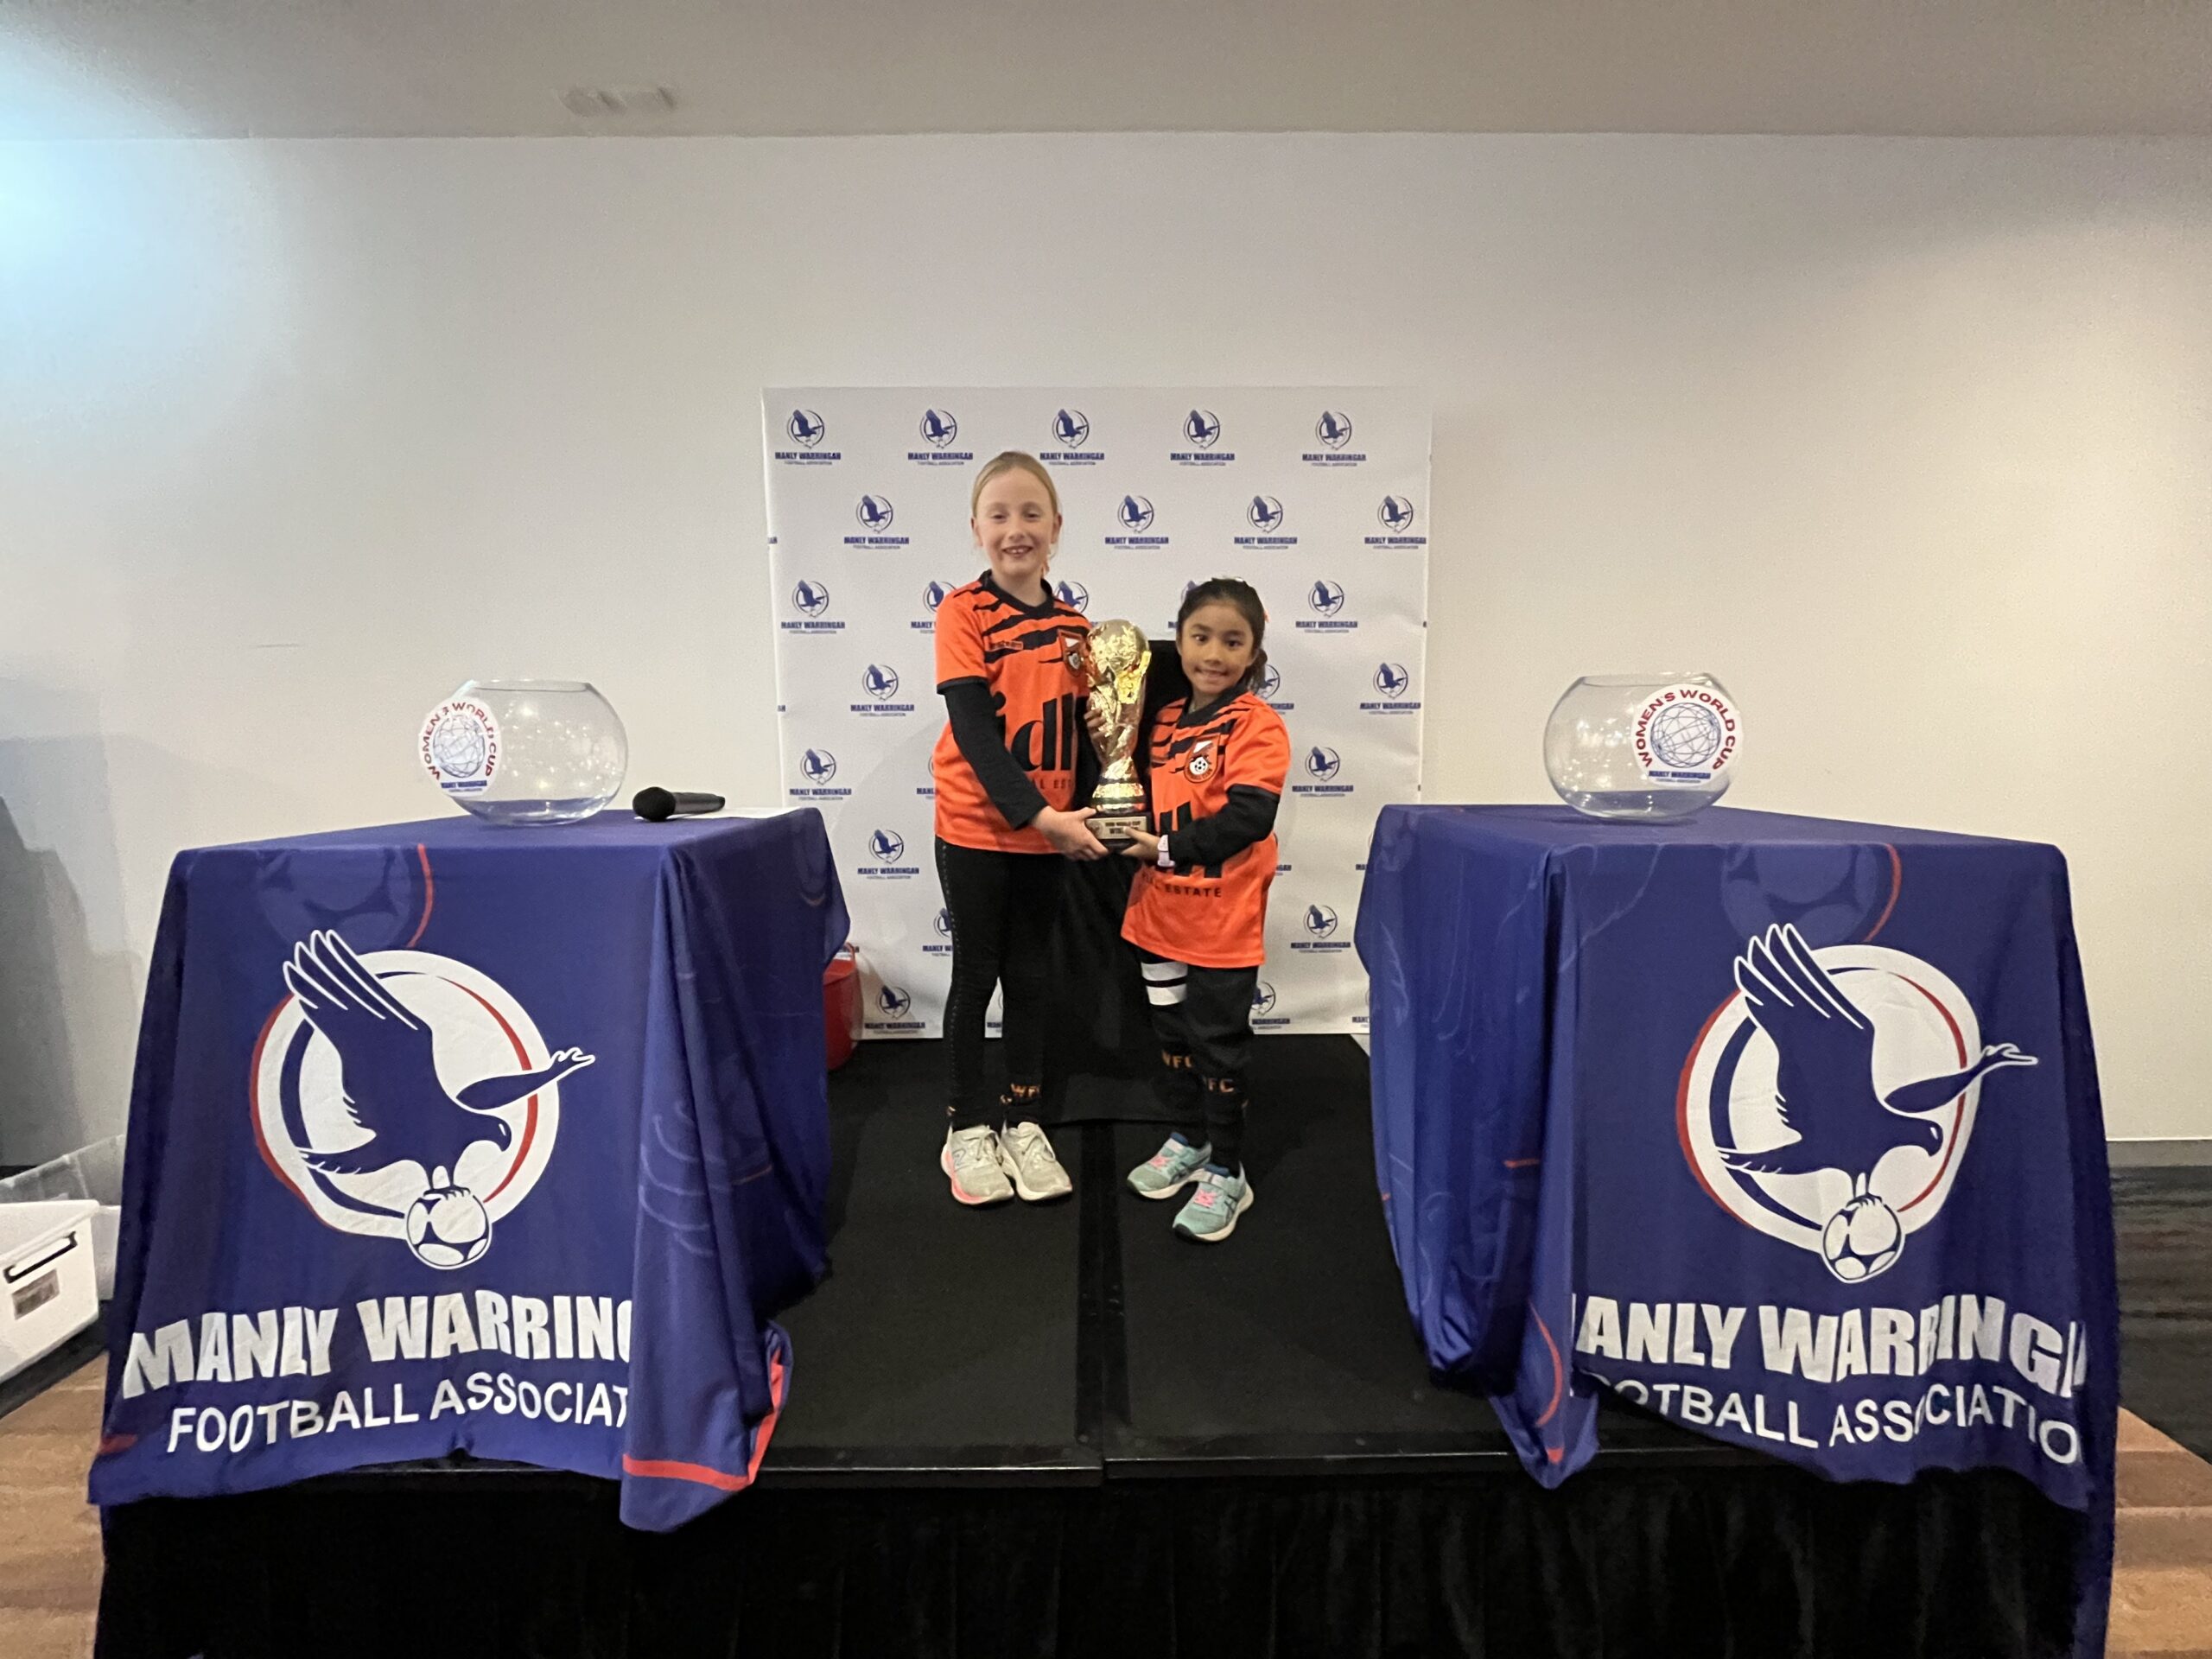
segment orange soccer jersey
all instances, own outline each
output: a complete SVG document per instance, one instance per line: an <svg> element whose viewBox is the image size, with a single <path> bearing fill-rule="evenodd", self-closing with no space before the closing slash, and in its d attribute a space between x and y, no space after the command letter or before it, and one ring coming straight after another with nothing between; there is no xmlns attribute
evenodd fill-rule
<svg viewBox="0 0 2212 1659"><path fill-rule="evenodd" d="M1175 831L1223 811L1234 786L1249 786L1281 797L1291 758L1287 734L1281 717L1257 696L1247 691L1186 721L1187 700L1178 700L1161 709L1151 735L1149 788L1153 829L1169 836L1172 855ZM1180 873L1147 865L1135 877L1122 931L1125 938L1157 956L1204 968L1255 967L1264 957L1263 931L1266 896L1277 865L1278 842L1272 832L1217 865L1195 867Z"/></svg>
<svg viewBox="0 0 2212 1659"><path fill-rule="evenodd" d="M1008 751L1051 806L1065 810L1074 796L1078 746L1084 742L1081 702L1082 684L1065 652L1070 637L1089 632L1084 616L1047 592L1040 605L1025 606L1005 594L986 575L947 594L935 614L936 677L938 691L962 682L981 682L988 687ZM935 788L935 834L948 843L972 849L1046 853L1052 848L1034 827L1008 825L961 752L949 721L935 746L931 766Z"/></svg>

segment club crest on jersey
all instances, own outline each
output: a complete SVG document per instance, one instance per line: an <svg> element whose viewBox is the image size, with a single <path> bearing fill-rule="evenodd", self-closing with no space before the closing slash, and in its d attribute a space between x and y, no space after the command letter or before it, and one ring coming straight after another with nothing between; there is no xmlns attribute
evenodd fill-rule
<svg viewBox="0 0 2212 1659"><path fill-rule="evenodd" d="M343 1233L398 1241L431 1268L454 1269L480 1259L490 1247L494 1224L524 1202L544 1171L558 1136L561 1081L593 1064L595 1057L575 1047L550 1051L526 1010L504 987L473 966L446 957L404 948L357 955L335 931L320 931L296 947L281 970L288 994L269 1017L257 1045L248 1084L254 1135L267 1166L324 1224Z"/></svg>
<svg viewBox="0 0 2212 1659"><path fill-rule="evenodd" d="M1751 939L1732 966L1738 990L1709 1019L1692 1046L1678 1081L1677 1130L1684 1154L1698 1182L1732 1217L1768 1236L1818 1255L1838 1281L1858 1284L1885 1272L1900 1257L1907 1237L1938 1216L1964 1163L1986 1074L2038 1063L2010 1043L1984 1046L1974 1009L1955 984L1929 963L1900 950L1864 944L1809 948L1795 926L1783 923Z"/></svg>
<svg viewBox="0 0 2212 1659"><path fill-rule="evenodd" d="M1198 741L1189 753L1185 767L1186 777L1202 781L1214 772L1217 760L1217 740L1211 737Z"/></svg>

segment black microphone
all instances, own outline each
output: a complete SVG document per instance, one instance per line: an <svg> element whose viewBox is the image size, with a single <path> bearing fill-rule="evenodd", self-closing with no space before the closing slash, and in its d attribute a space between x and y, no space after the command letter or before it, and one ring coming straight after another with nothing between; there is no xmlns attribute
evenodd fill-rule
<svg viewBox="0 0 2212 1659"><path fill-rule="evenodd" d="M721 810L727 803L721 795L699 792L677 792L651 786L639 791L633 799L633 810L639 818L652 822L662 822L673 816L710 813Z"/></svg>

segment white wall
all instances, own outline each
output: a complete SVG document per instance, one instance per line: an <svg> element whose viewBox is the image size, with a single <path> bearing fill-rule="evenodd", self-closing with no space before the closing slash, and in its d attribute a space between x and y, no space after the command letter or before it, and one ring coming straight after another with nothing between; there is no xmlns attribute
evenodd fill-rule
<svg viewBox="0 0 2212 1659"><path fill-rule="evenodd" d="M1428 776L1434 800L1546 798L1537 740L1549 702L1577 673L1673 663L1719 672L1755 722L1739 804L2051 839L2070 853L2112 1129L2126 1135L2212 1135L2207 631L2212 610L2212 145L2202 142L1124 137L1102 137L0 145L0 1161L41 1157L120 1125L139 988L169 855L180 846L437 812L408 752L420 711L467 675L509 670L597 680L629 723L634 779L767 799L775 787L756 396L774 383L1403 383L1427 388L1437 410Z"/></svg>

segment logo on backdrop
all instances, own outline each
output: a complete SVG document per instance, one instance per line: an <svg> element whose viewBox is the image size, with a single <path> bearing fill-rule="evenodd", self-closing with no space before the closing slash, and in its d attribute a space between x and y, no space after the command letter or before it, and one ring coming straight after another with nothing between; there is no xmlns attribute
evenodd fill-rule
<svg viewBox="0 0 2212 1659"><path fill-rule="evenodd" d="M1739 750L1742 720L1726 698L1710 687L1684 683L1667 687L1650 696L1638 709L1630 728L1637 761L1649 779L1667 783L1706 783L1729 766Z"/></svg>
<svg viewBox="0 0 2212 1659"><path fill-rule="evenodd" d="M920 874L919 866L906 866L902 862L907 848L903 837L894 830L879 828L870 832L866 847L867 861L856 866L855 873L861 877L874 880L909 880Z"/></svg>
<svg viewBox="0 0 2212 1659"><path fill-rule="evenodd" d="M904 547L909 544L909 537L888 534L895 520L895 511L888 497L868 493L860 497L855 507L855 518L867 533L863 536L842 537L844 546L872 549Z"/></svg>
<svg viewBox="0 0 2212 1659"><path fill-rule="evenodd" d="M1220 466L1236 461L1235 453L1217 449L1224 431L1221 422L1212 410L1197 408L1190 410L1182 423L1181 436L1194 448L1189 450L1170 452L1171 461L1186 466Z"/></svg>
<svg viewBox="0 0 2212 1659"><path fill-rule="evenodd" d="M500 736L497 721L489 707L475 698L452 698L435 706L426 716L419 734L420 757L432 779L441 790L454 796L480 793L491 785L500 760Z"/></svg>
<svg viewBox="0 0 2212 1659"><path fill-rule="evenodd" d="M1339 924L1337 913L1330 906L1315 903L1306 906L1302 920L1303 925L1309 936L1317 939L1327 939L1335 934Z"/></svg>
<svg viewBox="0 0 2212 1659"><path fill-rule="evenodd" d="M887 982L880 986L873 1001L873 1008L863 1020L865 1027L881 1031L917 1032L923 1028L923 1021L911 1018L912 1001L910 995L902 988Z"/></svg>
<svg viewBox="0 0 2212 1659"><path fill-rule="evenodd" d="M1315 423L1314 439L1324 447L1319 450L1303 453L1300 459L1308 465L1332 467L1356 467L1368 461L1367 454L1351 451L1348 448L1353 434L1353 422L1341 410L1324 410Z"/></svg>
<svg viewBox="0 0 2212 1659"><path fill-rule="evenodd" d="M1086 588L1082 584L1063 579L1053 586L1054 594L1061 603L1080 612L1087 612L1090 595Z"/></svg>
<svg viewBox="0 0 2212 1659"><path fill-rule="evenodd" d="M789 439L799 448L774 451L774 458L782 463L803 465L825 465L841 461L840 453L820 448L827 435L826 423L817 411L796 408L791 411L783 427Z"/></svg>
<svg viewBox="0 0 2212 1659"><path fill-rule="evenodd" d="M1106 460L1103 452L1084 448L1091 431L1090 423L1082 410L1065 408L1058 410L1049 425L1054 448L1039 452L1039 460L1061 466L1093 466Z"/></svg>
<svg viewBox="0 0 2212 1659"><path fill-rule="evenodd" d="M911 1007L911 996L901 988L887 984L880 988L877 1000L879 1008L887 1017L896 1019L905 1014Z"/></svg>
<svg viewBox="0 0 2212 1659"><path fill-rule="evenodd" d="M1315 744L1307 750L1303 759L1303 769L1312 782L1293 784L1291 787L1294 795L1306 797L1348 797L1355 792L1353 784L1340 780L1342 763L1338 752L1326 746Z"/></svg>
<svg viewBox="0 0 2212 1659"><path fill-rule="evenodd" d="M861 688L869 702L849 705L849 712L866 716L902 716L914 712L916 704L895 701L900 687L900 677L895 669L887 664L871 663L865 667L861 677Z"/></svg>
<svg viewBox="0 0 2212 1659"><path fill-rule="evenodd" d="M1411 675L1404 664L1389 661L1378 663L1371 682L1380 700L1363 701L1359 706L1363 713L1379 715L1396 715L1419 712L1421 703L1411 696Z"/></svg>
<svg viewBox="0 0 2212 1659"><path fill-rule="evenodd" d="M1341 614L1346 607L1347 594L1343 586L1326 579L1317 579L1307 588L1305 602L1313 616L1296 620L1295 629L1301 632L1347 632L1359 626L1357 620Z"/></svg>
<svg viewBox="0 0 2212 1659"><path fill-rule="evenodd" d="M801 579L793 588L789 600L797 618L782 620L781 632L804 633L826 633L843 631L845 622L828 616L831 601L830 591L822 583Z"/></svg>
<svg viewBox="0 0 2212 1659"><path fill-rule="evenodd" d="M1274 548L1297 546L1299 537L1276 534L1286 520L1286 511L1278 499L1268 495L1255 494L1249 499L1245 516L1253 528L1262 533L1255 536L1238 536L1234 538L1236 546Z"/></svg>
<svg viewBox="0 0 2212 1659"><path fill-rule="evenodd" d="M1255 1015L1264 1015L1272 1012L1276 1001L1276 994L1274 987L1265 981L1255 982L1251 1010Z"/></svg>
<svg viewBox="0 0 2212 1659"><path fill-rule="evenodd" d="M1711 1017L1693 1044L1678 1083L1677 1135L1694 1174L1710 1196L1740 1223L1820 1256L1835 1279L1854 1284L1876 1277L1899 1259L1908 1236L1936 1218L1962 1166L1986 1073L2038 1063L2010 1043L1983 1046L1974 1009L1956 986L1932 964L1903 951L1864 944L1810 948L1795 926L1783 923L1751 939L1732 966L1738 991Z"/></svg>
<svg viewBox="0 0 2212 1659"><path fill-rule="evenodd" d="M974 453L951 448L958 434L958 422L950 411L938 408L926 409L919 421L919 435L929 448L907 452L908 461L928 466L962 465L974 461Z"/></svg>
<svg viewBox="0 0 2212 1659"><path fill-rule="evenodd" d="M1260 679L1255 689L1262 699L1278 712L1294 710L1295 702L1281 700L1282 677L1280 668L1270 659L1263 666Z"/></svg>
<svg viewBox="0 0 2212 1659"><path fill-rule="evenodd" d="M1339 937L1340 923L1338 912L1331 906L1319 901L1307 904L1297 913L1300 936L1290 940L1290 949L1296 954L1325 955L1351 950L1352 942L1349 937Z"/></svg>
<svg viewBox="0 0 2212 1659"><path fill-rule="evenodd" d="M1103 538L1106 545L1133 548L1156 548L1169 545L1166 535L1148 535L1155 518L1154 508L1147 497L1131 493L1123 495L1115 510L1116 522L1124 534L1109 536Z"/></svg>
<svg viewBox="0 0 2212 1659"><path fill-rule="evenodd" d="M422 950L394 950L357 955L335 931L317 931L296 948L281 969L288 994L270 1017L257 1046L249 1091L254 1133L267 1166L323 1224L339 1231L399 1241L429 1267L450 1270L478 1260L490 1249L494 1224L524 1202L544 1171L558 1135L561 1080L593 1064L595 1057L575 1047L550 1052L529 1014L505 988L469 964Z"/></svg>
<svg viewBox="0 0 2212 1659"><path fill-rule="evenodd" d="M1409 499L1394 495L1385 495L1377 508L1377 521L1387 534L1364 537L1364 544L1370 547L1421 547L1426 545L1427 537L1413 534L1417 512Z"/></svg>
<svg viewBox="0 0 2212 1659"><path fill-rule="evenodd" d="M788 793L791 798L808 800L845 798L851 794L850 787L834 785L838 769L838 762L834 753L825 749L810 747L803 751L799 762L799 768L804 783L789 789Z"/></svg>

